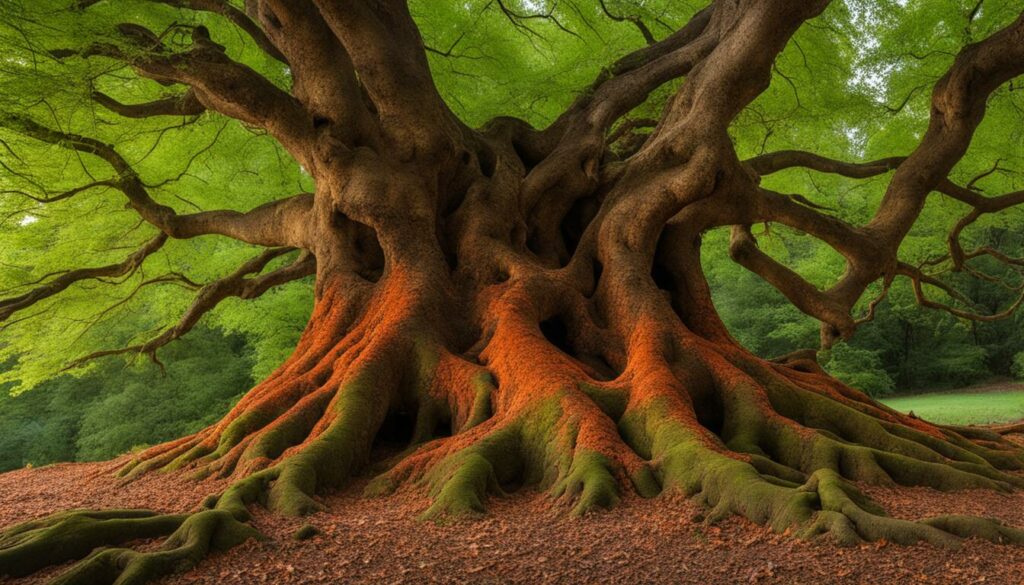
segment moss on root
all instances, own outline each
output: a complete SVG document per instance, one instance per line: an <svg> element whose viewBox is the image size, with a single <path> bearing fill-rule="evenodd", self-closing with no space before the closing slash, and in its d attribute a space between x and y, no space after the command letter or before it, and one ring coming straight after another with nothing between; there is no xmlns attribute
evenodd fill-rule
<svg viewBox="0 0 1024 585"><path fill-rule="evenodd" d="M962 516L943 516L917 522L892 518L828 464L832 457L823 457L813 445L803 442L803 450L809 467L819 467L807 475L760 455L743 457L730 450L715 450L698 430L674 418L666 404L657 402L625 415L622 425L624 432L661 462L656 469L664 488L697 497L710 508L705 520L714 523L735 514L780 531L795 529L798 537L807 538L828 534L842 544L882 540L905 544L923 541L942 546L958 546L962 538L974 536L1000 543L1024 543L1024 531L1004 525L994 519ZM912 471L931 473L930 478L948 478L948 484L942 480L928 479L935 487L1000 487L982 475L974 475L951 466L942 467L943 473L930 465L903 455L884 453L893 459L888 464L907 464ZM839 465L849 472L852 467ZM806 481L797 483L804 476Z"/></svg>
<svg viewBox="0 0 1024 585"><path fill-rule="evenodd" d="M0 575L25 576L51 565L83 559L52 582L57 585L131 585L144 583L162 575L191 568L212 550L226 550L258 535L255 529L235 519L230 513L220 510L204 510L193 514L175 515L161 515L146 511L133 510L113 511L76 511L59 514L13 527L0 535ZM105 548L136 540L166 537L160 549L150 552L139 552L131 549Z"/></svg>
<svg viewBox="0 0 1024 585"><path fill-rule="evenodd" d="M320 530L311 524L304 524L298 529L296 531L293 535L294 540L301 541L305 541L313 538L321 534Z"/></svg>
<svg viewBox="0 0 1024 585"><path fill-rule="evenodd" d="M442 519L453 516L483 514L488 494L503 495L507 489L533 485L552 497L570 503L573 515L581 515L593 509L612 507L620 500L623 490L631 488L644 497L652 497L661 491L658 481L648 465L643 464L618 436L613 422L598 408L579 408L580 400L587 395L574 387L556 392L546 400L539 401L501 425L475 429L477 436L470 440L463 436L439 440L423 448L419 458L415 455L372 481L367 489L367 495L387 495L406 482L425 486L433 502L421 517L427 519ZM593 447L587 445L596 429L588 427L598 420L613 439L612 446L599 442ZM617 454L629 452L635 460L633 466L617 459Z"/></svg>
<svg viewBox="0 0 1024 585"><path fill-rule="evenodd" d="M377 435L389 413L401 408L416 413L409 447L389 461L397 462L368 485L367 495L384 495L409 484L427 492L432 502L421 518L436 520L484 514L488 497L528 486L543 491L577 515L614 506L630 491L647 498L666 491L693 497L706 506L705 521L714 523L735 514L806 539L826 534L843 544L872 540L957 546L964 537L975 536L1002 543L1024 543L1024 532L984 517L946 516L915 522L892 518L852 483L917 485L946 490L977 488L1007 490L1024 486L1024 479L1008 471L1024 468L1023 452L994 432L901 424L859 403L849 403L769 375L753 366L713 374L715 399L701 406L718 410L700 413L686 392L651 368L651 378L601 383L585 380L572 384L570 375L527 377L538 384L524 400L512 400L489 371L476 364L461 364L446 378L463 384L457 399L445 398L436 385L437 353L420 344L409 367L392 369L387 360L371 361L330 391L308 396L310 409L284 410L276 420L259 413L243 413L225 428L214 448L197 437L183 440L125 468L129 478L150 470L218 469L240 476L221 494L209 497L195 514L163 515L143 511L69 512L16 526L0 534L0 574L25 575L50 565L80 560L56 582L64 584L143 583L158 576L192 567L211 551L229 548L258 534L247 523L252 505L261 505L280 515L299 516L322 510L316 494L341 485L366 466ZM129 541L166 537L158 550L143 552L117 547ZM302 541L318 533L306 524L293 535ZM433 438L439 427L447 424L455 435Z"/></svg>
<svg viewBox="0 0 1024 585"><path fill-rule="evenodd" d="M187 515L160 515L146 510L117 510L97 511L77 510L62 513L17 525L0 534L0 575L22 576L28 575L48 566L82 558L99 546L111 546L134 540L166 536L179 528L187 520Z"/></svg>

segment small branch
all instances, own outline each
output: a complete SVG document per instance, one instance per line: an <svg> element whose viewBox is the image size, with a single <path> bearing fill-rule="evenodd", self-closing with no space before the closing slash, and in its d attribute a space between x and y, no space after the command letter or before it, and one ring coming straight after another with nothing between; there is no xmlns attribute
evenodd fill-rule
<svg viewBox="0 0 1024 585"><path fill-rule="evenodd" d="M117 180L102 182L119 190L127 197L130 206L146 221L173 238L188 238L209 234L218 234L254 244L267 246L302 245L304 236L306 217L312 205L312 194L301 194L275 201L246 212L226 210L209 211L186 215L178 215L173 208L160 204L152 198L145 184L125 158L112 146L92 138L47 128L23 116L0 114L0 125L41 141L96 156L108 163L118 176Z"/></svg>
<svg viewBox="0 0 1024 585"><path fill-rule="evenodd" d="M869 304L867 313L862 317L853 322L857 326L870 322L875 318L877 308L886 298L890 290L893 279L891 278L886 278L883 284L883 289L879 295L872 300Z"/></svg>
<svg viewBox="0 0 1024 585"><path fill-rule="evenodd" d="M119 263L98 267L72 270L61 274L49 282L24 294L8 299L0 300L0 322L5 321L16 312L31 306L45 299L58 294L77 282L132 275L142 264L146 258L161 248L167 240L167 235L160 234L135 251L123 261Z"/></svg>
<svg viewBox="0 0 1024 585"><path fill-rule="evenodd" d="M21 190L10 190L0 191L0 193L21 195L34 201L45 204L59 201L70 198L83 192L96 188L104 187L109 188L117 188L117 180L102 180L93 182L58 193L51 195L37 196Z"/></svg>
<svg viewBox="0 0 1024 585"><path fill-rule="evenodd" d="M301 252L298 258L291 263L268 273L250 278L247 276L261 272L274 260L296 250L292 248L279 248L265 251L242 265L237 270L225 277L211 282L200 288L193 302L176 324L145 343L122 348L94 352L73 361L66 366L65 370L73 369L99 358L116 355L130 354L143 354L162 367L157 357L158 350L188 333L202 318L224 300L230 298L252 299L260 296L271 288L315 274L316 264L315 257L307 252Z"/></svg>
<svg viewBox="0 0 1024 585"><path fill-rule="evenodd" d="M599 0L600 7L606 16L617 22L628 22L635 25L649 46L657 42L657 40L643 21L638 16L624 15L617 15L612 13L607 6L605 0Z"/></svg>
<svg viewBox="0 0 1024 585"><path fill-rule="evenodd" d="M267 36L261 27L243 11L233 6L227 0L153 0L153 1L174 7L218 14L235 25L253 39L256 45L269 55L287 65L288 61L279 49Z"/></svg>
<svg viewBox="0 0 1024 585"><path fill-rule="evenodd" d="M938 288L962 303L969 305L973 304L970 300L947 284L940 280L926 274L914 266L901 262L898 266L898 273L909 278L912 283L916 301L920 306L946 312L963 319L979 322L993 322L1012 316L1024 302L1024 284L1016 289L1020 293L1016 300L1002 312L991 314L983 314L964 310L942 303L928 299L923 290L923 285L927 284Z"/></svg>
<svg viewBox="0 0 1024 585"><path fill-rule="evenodd" d="M525 14L517 12L509 8L503 0L493 0L500 10L517 29L540 38L544 37L520 21L522 20L534 20L538 19L548 21L554 24L560 30L577 38L581 38L579 35L566 27L554 16L554 10L558 2L553 3L546 13L532 14Z"/></svg>

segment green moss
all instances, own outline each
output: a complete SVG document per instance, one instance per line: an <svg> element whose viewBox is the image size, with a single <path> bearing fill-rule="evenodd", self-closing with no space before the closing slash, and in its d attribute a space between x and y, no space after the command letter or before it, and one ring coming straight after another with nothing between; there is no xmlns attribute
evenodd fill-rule
<svg viewBox="0 0 1024 585"><path fill-rule="evenodd" d="M257 501L265 494L270 483L279 476L279 470L275 468L262 471L235 482L216 500L215 509L226 511L239 521L247 521L250 516L247 506Z"/></svg>
<svg viewBox="0 0 1024 585"><path fill-rule="evenodd" d="M231 514L220 510L205 510L186 517L157 551L145 552L115 548L98 550L52 582L56 585L140 585L172 572L189 569L200 561L210 552L230 549L251 538L258 538L259 534L253 528L234 519Z"/></svg>
<svg viewBox="0 0 1024 585"><path fill-rule="evenodd" d="M612 389L585 382L581 382L579 385L580 390L586 394L608 417L614 421L618 421L622 416L626 409L628 400L628 394L622 390L616 389Z"/></svg>
<svg viewBox="0 0 1024 585"><path fill-rule="evenodd" d="M492 406L491 397L496 387L494 381L493 376L488 372L481 372L473 378L472 383L475 393L474 401L470 412L461 430L463 432L472 428L484 422L492 416Z"/></svg>
<svg viewBox="0 0 1024 585"><path fill-rule="evenodd" d="M166 536L180 527L189 516L183 515L161 515L143 510L111 510L107 511L71 511L15 526L0 535L0 575L22 576L30 574L48 566L82 558L97 547L115 545L133 540Z"/></svg>
<svg viewBox="0 0 1024 585"><path fill-rule="evenodd" d="M555 497L563 497L574 500L576 503L572 511L573 515L581 515L596 508L610 508L619 502L618 484L613 474L611 464L606 457L598 452L584 450L574 454L568 474L554 486L551 493Z"/></svg>
<svg viewBox="0 0 1024 585"><path fill-rule="evenodd" d="M512 481L520 472L522 461L519 446L519 429L512 425L495 430L461 450L449 455L429 470L423 480L429 487L429 493L433 500L432 504L421 517L425 519L441 519L448 516L475 515L485 512L485 500L488 493L503 494L502 483Z"/></svg>
<svg viewBox="0 0 1024 585"><path fill-rule="evenodd" d="M269 492L268 503L271 510L290 516L300 516L321 510L322 506L311 497L321 487L339 487L352 476L353 472L368 456L374 437L384 418L389 401L386 396L381 396L371 371L341 387L333 406L334 419L327 429L308 445L275 466L277 477Z"/></svg>
<svg viewBox="0 0 1024 585"><path fill-rule="evenodd" d="M420 518L437 519L446 516L457 516L481 514L485 511L484 500L489 487L498 487L493 466L487 458L476 452L470 452L459 456L449 464L452 468L451 472L432 494L433 502Z"/></svg>

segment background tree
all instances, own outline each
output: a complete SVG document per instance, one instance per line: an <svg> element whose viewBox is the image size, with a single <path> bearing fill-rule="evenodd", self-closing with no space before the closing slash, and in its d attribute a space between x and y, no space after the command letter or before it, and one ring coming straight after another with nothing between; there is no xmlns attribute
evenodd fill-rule
<svg viewBox="0 0 1024 585"><path fill-rule="evenodd" d="M980 518L940 517L919 523L890 518L849 482L1011 490L1022 484L1020 448L987 429L942 428L886 408L820 370L812 351L767 362L736 342L718 316L701 263L702 245L727 228L730 257L819 322L821 347L831 348L875 312L896 279L908 281L917 303L978 322L1009 316L1022 301L1015 250L972 243L978 228L1016 233L1009 217L1024 198L1004 159L1020 125L1013 79L1024 72L1024 17L1013 2L907 6L763 0L713 3L699 9L625 3L482 2L408 7L404 2L248 1L244 6L218 0L6 3L4 61L5 261L14 294L0 302L6 351L19 363L5 378L23 388L50 376L66 345L65 316L92 312L73 341L88 349L69 366L90 366L96 359L130 353L158 359L160 349L191 330L222 301L254 298L315 275L315 303L296 350L222 420L193 435L141 452L122 471L128 478L160 468L234 480L226 492L211 496L199 512L169 516L135 511L68 513L13 528L0 537L0 571L19 574L85 555L98 546L169 535L155 553L102 547L61 578L66 582L137 582L199 560L212 547L232 546L255 533L246 523L249 504L286 514L317 510L316 491L343 484L376 452L374 446L403 440L370 491L387 493L404 485L430 490L430 515L481 511L487 493L532 483L572 503L576 512L613 505L625 489L648 497L665 490L696 494L710 506L709 520L737 514L803 535L829 533L844 542L882 538L952 544L961 536L1024 540L1023 532ZM155 289L195 293L170 326L157 311L144 335L95 326ZM986 313L957 286L966 275L1014 292L1008 305ZM798 257L818 259L801 275L758 244L776 231ZM925 250L914 227L953 216L946 249ZM547 38L569 36L557 62Z"/></svg>

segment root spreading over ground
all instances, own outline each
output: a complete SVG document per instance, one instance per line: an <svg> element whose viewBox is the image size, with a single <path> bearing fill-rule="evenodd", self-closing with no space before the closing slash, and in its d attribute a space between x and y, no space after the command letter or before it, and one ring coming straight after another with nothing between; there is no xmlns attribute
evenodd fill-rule
<svg viewBox="0 0 1024 585"><path fill-rule="evenodd" d="M888 409L822 373L757 359L738 347L711 342L666 323L639 322L626 350L622 371L612 378L566 353L565 338L575 338L573 324L545 325L512 293L497 294L491 303L488 341L471 360L425 335L416 304L402 300L409 283L398 278L390 288L399 298L381 292L338 344L330 339L332 312L318 309L309 332L294 355L280 370L246 396L222 422L193 436L145 451L119 471L126 481L148 472L230 477L229 487L189 513L167 515L138 510L70 511L8 528L0 537L0 572L22 576L54 564L78 560L56 583L142 583L157 576L192 567L212 550L223 550L260 535L247 524L251 505L293 517L320 510L317 493L341 486L365 469L379 468L366 495L388 494L401 489L424 490L433 501L422 517L432 519L484 513L489 499L525 486L545 491L576 515L614 506L627 491L650 499L666 492L694 497L704 505L708 524L736 514L802 538L827 535L844 544L877 540L957 546L963 537L979 537L1002 543L1024 543L1024 531L984 518L946 515L917 522L893 518L855 486L855 482L955 490L978 488L1007 491L1024 486L1024 451L995 430L942 428ZM167 537L154 551L117 548L127 542Z"/></svg>
<svg viewBox="0 0 1024 585"><path fill-rule="evenodd" d="M711 229L731 227L730 256L822 323L822 345L850 336L859 323L851 314L870 285L909 277L920 303L968 318L991 319L928 300L921 283L953 293L935 274L899 261L900 246L934 190L973 208L950 236L950 254L934 263L961 269L974 258L1024 265L994 249L960 249L959 233L977 218L1024 202L1020 192L990 198L952 183L947 176L963 157L994 90L1024 72L1024 16L960 52L934 88L928 128L911 154L868 163L835 161L802 151L779 151L740 161L729 132L732 123L771 83L777 57L803 23L825 11L828 0L719 0L693 15L684 27L610 65L544 130L505 116L473 129L453 114L433 82L423 42L406 1L252 0L241 11L231 2L179 1L161 3L225 16L292 73L292 94L230 57L201 25L174 43L136 23L114 26L123 41L49 52L47 59L109 59L159 83L189 85L184 97L131 107L106 97L105 107L143 117L212 110L266 130L315 182L315 189L243 212L223 210L181 214L161 203L117 147L13 114L0 115L0 124L30 140L102 160L116 178L96 183L124 195L130 208L161 235L117 265L68 271L23 295L0 301L0 321L77 283L131 274L168 240L216 234L271 248L230 275L204 286L182 321L146 344L86 356L85 360L125 352L149 354L183 334L222 299L255 297L276 285L316 274L314 313L292 356L216 424L200 433L144 451L119 472L125 482L159 473L224 478L227 486L182 515L135 511L71 511L6 529L0 536L0 574L21 575L74 560L57 584L136 584L193 566L208 554L259 536L249 522L254 508L299 517L321 509L319 496L369 471L368 496L414 489L430 495L425 520L484 513L489 502L524 486L547 493L576 515L614 506L626 493L651 498L674 493L700 501L708 524L736 515L798 537L956 546L966 537L1024 544L1024 532L991 519L948 515L915 522L891 517L859 485L1010 491L1024 486L1024 451L998 430L940 427L889 409L823 373L809 352L767 362L737 345L716 313L701 262L702 236ZM858 179L893 173L877 210L864 225L852 225L799 197L762 188L760 178L794 166ZM829 290L821 290L759 249L751 225L780 223L815 238L843 256L846 269ZM633 133L626 118L664 84L685 76L650 133ZM299 250L298 260L282 266L273 260ZM135 543L164 537L155 549Z"/></svg>

